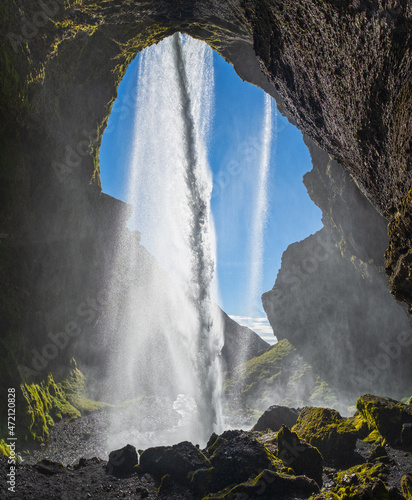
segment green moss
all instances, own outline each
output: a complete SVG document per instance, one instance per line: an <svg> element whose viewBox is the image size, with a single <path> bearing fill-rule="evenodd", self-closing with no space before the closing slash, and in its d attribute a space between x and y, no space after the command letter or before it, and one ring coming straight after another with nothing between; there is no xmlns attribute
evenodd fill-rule
<svg viewBox="0 0 412 500"><path fill-rule="evenodd" d="M314 496L309 500L357 500L361 498L372 498L382 500L390 500L389 492L384 482L387 479L388 469L385 464L379 463L373 464L367 463L353 467L343 471L338 472L334 478L336 484L331 491L323 492Z"/></svg>
<svg viewBox="0 0 412 500"><path fill-rule="evenodd" d="M368 434L368 436L363 439L364 442L372 444L379 444L383 443L383 439L378 430L376 429L374 430Z"/></svg>
<svg viewBox="0 0 412 500"><path fill-rule="evenodd" d="M20 388L26 403L26 414L24 420L24 427L27 427L28 432L24 439L29 440L41 442L48 438L50 428L54 426L55 422L64 419L72 420L81 416L80 412L74 406L70 404L63 390L55 382L53 376L49 373L47 379L38 384L34 383L30 384L21 384Z"/></svg>
<svg viewBox="0 0 412 500"><path fill-rule="evenodd" d="M363 439L367 437L370 433L368 425L366 421L360 412L356 411L354 415L353 416L348 418L346 422L354 427L357 433L357 435L359 439Z"/></svg>
<svg viewBox="0 0 412 500"><path fill-rule="evenodd" d="M161 479L161 481L158 489L158 493L161 494L169 492L173 485L173 482L170 474L165 474Z"/></svg>
<svg viewBox="0 0 412 500"><path fill-rule="evenodd" d="M262 354L239 366L235 370L231 379L226 382L224 390L228 394L240 392L243 400L250 396L256 395L258 388L262 385L269 386L274 383L281 373L285 360L292 355L294 348L287 340L282 340Z"/></svg>
<svg viewBox="0 0 412 500"><path fill-rule="evenodd" d="M5 456L10 456L10 450L5 440L1 438L0 441L0 454L4 455Z"/></svg>
<svg viewBox="0 0 412 500"><path fill-rule="evenodd" d="M406 475L402 477L401 483L402 493L404 496L406 500L412 500L412 477L407 475Z"/></svg>
<svg viewBox="0 0 412 500"><path fill-rule="evenodd" d="M22 383L20 387L24 402L18 410L22 417L22 428L26 429L24 439L28 442L42 442L47 439L51 428L60 420L70 421L79 418L82 413L88 413L101 409L108 404L100 402L93 401L85 397L85 380L84 376L77 367L76 362L72 359L70 372L61 382L56 383L52 374L48 375L46 379L38 383Z"/></svg>
<svg viewBox="0 0 412 500"><path fill-rule="evenodd" d="M377 430L381 436L390 442L395 443L400 442L401 431L404 423L412 422L412 411L410 407L398 401L393 400L389 398L380 397L367 394L360 397L357 402L357 407L362 416L367 423L370 431Z"/></svg>
<svg viewBox="0 0 412 500"><path fill-rule="evenodd" d="M300 438L305 440L313 446L318 448L325 460L334 460L336 456L336 449L340 450L340 457L344 458L352 453L355 447L357 437L357 433L355 427L351 423L344 420L336 410L323 408L311 407L307 407L302 410L296 424L292 429Z"/></svg>

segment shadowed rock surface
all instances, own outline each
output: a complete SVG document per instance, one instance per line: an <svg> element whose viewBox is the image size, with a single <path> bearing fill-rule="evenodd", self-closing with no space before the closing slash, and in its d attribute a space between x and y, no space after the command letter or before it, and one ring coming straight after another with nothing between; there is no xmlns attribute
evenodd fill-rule
<svg viewBox="0 0 412 500"><path fill-rule="evenodd" d="M51 370L58 380L64 375L74 354L80 366L102 367L109 349L98 344L105 327L100 320L108 271L112 268L119 228L124 231L129 207L100 193L98 151L117 88L129 62L143 48L179 30L205 40L233 64L241 77L260 86L277 99L278 107L311 141L312 159L321 166L307 183L312 196L332 217L330 259L318 263L319 272L310 273L318 256L322 257L314 237L285 255L283 273L304 262L307 252L312 259L305 264L311 279L302 279L297 293L285 293L285 313L295 322L289 331L279 315L268 313L279 338L296 335L296 348L305 350L304 339L311 338L318 351L306 350L309 362L339 386L353 367L354 382L364 381L361 390L373 391L377 379L382 393L401 391L410 379L410 344L384 369L379 344L399 343L398 331L410 331L398 305L389 298L379 256L384 252L383 229L388 221L390 226L386 265L393 294L410 305L412 301L410 242L412 101L411 70L412 4L406 0L386 1L283 0L140 2L110 0L103 2L58 1L46 8L28 0L6 0L2 6L0 59L1 63L0 102L1 255L0 276L2 387L18 387L20 382L45 381ZM49 332L73 334L55 358L37 364L50 341ZM23 392L17 400L22 418L28 412ZM317 329L313 327L314 311L321 312L324 320ZM359 220L366 222L351 232L346 225ZM393 316L382 318L381 311L393 310ZM270 293L264 307L276 304ZM355 294L345 286L347 280L355 285ZM337 276L339 286L333 286L328 277ZM322 292L327 277L327 296ZM363 297L358 304L350 297ZM305 333L303 325L313 328Z"/></svg>
<svg viewBox="0 0 412 500"><path fill-rule="evenodd" d="M6 481L0 483L1 498L36 500L68 499L163 498L178 500L211 498L230 499L241 497L286 500L307 499L316 500L337 498L389 500L408 499L411 485L412 461L410 450L383 443L383 438L378 432L374 443L369 438L362 440L360 430L368 421L358 414L351 419L357 424L350 431L358 436L350 463L343 465L344 449L339 441L324 449L333 454L327 461L335 464L333 468L324 466L322 475L322 458L318 450L286 427L277 432L226 431L219 436L212 435L204 451L189 442L183 442L171 447L149 448L142 452L140 464L128 469L128 474L114 475L109 463L98 458L83 458L67 466L54 459L44 459L33 465L24 462L16 465L16 493L8 492ZM322 429L325 437L328 432L326 420L331 421L331 410L316 407L309 418L302 414L308 441ZM130 466L136 459L136 449L128 445L109 454L117 464L124 458L131 457ZM74 428L80 425L80 419L62 427L66 430L57 446L62 449L69 444ZM5 457L0 456L0 472L4 478L11 468ZM386 409L381 405L375 405L377 422L386 415ZM387 399L365 394L360 400L383 400ZM324 487L320 492L318 486L322 481ZM95 423L87 430L94 431ZM332 418L334 425L339 417Z"/></svg>

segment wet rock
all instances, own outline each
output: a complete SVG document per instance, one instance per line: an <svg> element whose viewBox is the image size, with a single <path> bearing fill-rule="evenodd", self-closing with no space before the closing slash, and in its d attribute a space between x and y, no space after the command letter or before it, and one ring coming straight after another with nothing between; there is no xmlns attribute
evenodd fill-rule
<svg viewBox="0 0 412 500"><path fill-rule="evenodd" d="M335 465L348 463L353 459L357 438L357 431L350 423L346 422L336 410L323 408L309 407L305 407L300 414L296 424L292 429L299 437L318 449L322 455L326 463Z"/></svg>
<svg viewBox="0 0 412 500"><path fill-rule="evenodd" d="M124 476L130 474L138 463L138 459L136 449L134 446L128 444L123 448L118 450L112 451L109 455L109 460L107 466L107 473L117 476Z"/></svg>
<svg viewBox="0 0 412 500"><path fill-rule="evenodd" d="M66 473L66 470L63 464L58 462L55 462L51 460L47 459L44 459L40 461L35 465L35 469L42 474L46 475L47 476L52 476L56 474Z"/></svg>
<svg viewBox="0 0 412 500"><path fill-rule="evenodd" d="M225 491L221 491L215 494L208 495L205 499L224 499L228 500L239 499L251 499L272 500L276 498L285 499L306 498L311 495L318 492L319 488L315 481L304 476L293 476L269 470L264 470L252 480L245 482Z"/></svg>
<svg viewBox="0 0 412 500"><path fill-rule="evenodd" d="M187 481L189 472L210 467L210 463L207 457L195 446L191 443L186 441L172 446L163 446L150 448L144 451L141 455L139 468L141 472L149 473L159 478L168 475L175 481Z"/></svg>
<svg viewBox="0 0 412 500"><path fill-rule="evenodd" d="M357 402L357 407L367 422L371 430L376 429L389 443L398 445L402 444L402 437L403 425L412 423L412 406L404 404L398 401L388 398L375 396L367 394L360 397ZM408 441L408 427L404 432L404 439Z"/></svg>
<svg viewBox="0 0 412 500"><path fill-rule="evenodd" d="M300 412L300 410L283 406L273 405L265 411L263 415L259 419L255 425L252 429L252 431L265 431L269 429L272 431L276 432L284 425L290 428L295 425Z"/></svg>
<svg viewBox="0 0 412 500"><path fill-rule="evenodd" d="M309 444L300 440L296 433L291 431L288 427L283 426L277 434L278 456L287 466L292 468L296 475L304 475L316 481L319 486L322 487L323 462L323 458L317 449Z"/></svg>

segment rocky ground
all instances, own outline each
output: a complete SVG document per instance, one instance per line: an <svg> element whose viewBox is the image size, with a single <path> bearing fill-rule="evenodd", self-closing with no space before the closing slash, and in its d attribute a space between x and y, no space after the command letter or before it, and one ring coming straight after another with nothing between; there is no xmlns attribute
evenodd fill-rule
<svg viewBox="0 0 412 500"><path fill-rule="evenodd" d="M9 474L13 471L10 457L0 457L0 474L4 478L0 485L0 498L31 499L88 499L140 498L196 499L204 498L245 499L304 499L319 500L360 499L392 500L412 498L412 407L389 399L366 395L358 399L356 415L348 419L343 419L336 410L312 407L307 407L300 411L278 406L269 408L251 431L231 430L219 435L212 435L204 450L186 441L173 446L151 447L138 454L132 445L110 453L108 460L100 458L84 458L74 461L75 454L88 455L98 445L99 435L104 436L104 423L108 421L105 409L66 425L62 423L53 430L47 449L37 450L17 464L14 478ZM15 492L9 491L7 480L15 479ZM66 466L56 460L58 456L66 458ZM102 455L107 451L101 446Z"/></svg>

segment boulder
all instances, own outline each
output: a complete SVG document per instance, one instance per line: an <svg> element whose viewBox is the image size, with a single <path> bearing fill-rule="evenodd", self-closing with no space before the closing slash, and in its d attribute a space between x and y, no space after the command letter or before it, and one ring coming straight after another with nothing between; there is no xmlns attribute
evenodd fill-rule
<svg viewBox="0 0 412 500"><path fill-rule="evenodd" d="M160 479L164 476L169 475L172 480L182 482L187 481L189 472L210 467L210 463L207 457L195 446L189 442L185 441L172 446L163 446L150 448L141 453L139 470L144 473L148 473Z"/></svg>
<svg viewBox="0 0 412 500"><path fill-rule="evenodd" d="M191 483L192 491L198 495L204 495L210 492L215 492L227 487L242 483L259 474L266 469L282 471L286 469L281 461L251 432L236 430L226 431L214 440L209 440L209 445L205 452L209 457L211 467L198 470L191 475Z"/></svg>
<svg viewBox="0 0 412 500"><path fill-rule="evenodd" d="M284 425L290 428L295 425L300 412L300 410L283 406L274 405L269 407L258 420L254 427L253 426L252 431L263 431L270 430L276 432Z"/></svg>
<svg viewBox="0 0 412 500"><path fill-rule="evenodd" d="M110 474L117 476L124 476L130 474L138 463L138 458L136 448L129 444L121 449L113 451L109 455L109 459L106 471Z"/></svg>
<svg viewBox="0 0 412 500"><path fill-rule="evenodd" d="M332 465L345 465L353 459L357 438L357 432L353 425L345 421L337 411L332 409L312 407L305 407L300 414L296 424L292 429L299 437L318 449L322 455L326 463Z"/></svg>
<svg viewBox="0 0 412 500"><path fill-rule="evenodd" d="M291 498L307 498L311 495L318 492L319 488L315 481L304 476L293 476L282 473L269 470L264 470L255 478L240 484L230 489L206 496L203 500L210 499L224 499L228 500L239 499L252 499L267 500Z"/></svg>
<svg viewBox="0 0 412 500"><path fill-rule="evenodd" d="M360 397L357 402L357 408L367 422L371 431L376 429L390 444L402 445L402 432L404 424L412 424L412 406L404 404L398 401L389 398L376 396L367 394ZM407 440L408 429L406 428L404 432L404 439Z"/></svg>
<svg viewBox="0 0 412 500"><path fill-rule="evenodd" d="M282 426L277 435L278 457L288 466L292 468L296 475L304 475L314 480L321 488L323 481L322 482L323 467L323 458L317 449L309 444L300 440L296 433L291 431L288 427Z"/></svg>
<svg viewBox="0 0 412 500"><path fill-rule="evenodd" d="M382 479L387 476L389 469L383 464L379 462L375 464L368 463L356 466L340 472L335 476L335 483L332 489L322 492L315 496L311 497L311 500L339 500L343 499L358 500L395 500L395 493L392 497Z"/></svg>
<svg viewBox="0 0 412 500"><path fill-rule="evenodd" d="M64 473L67 471L66 470L63 464L58 462L53 461L48 459L42 459L36 463L35 468L38 472L47 476L52 476L56 474Z"/></svg>

